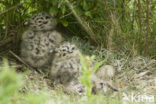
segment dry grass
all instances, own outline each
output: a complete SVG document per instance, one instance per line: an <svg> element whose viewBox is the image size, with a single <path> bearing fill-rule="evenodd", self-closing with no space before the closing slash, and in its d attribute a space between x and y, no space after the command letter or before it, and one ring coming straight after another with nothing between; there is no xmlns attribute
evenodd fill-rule
<svg viewBox="0 0 156 104"><path fill-rule="evenodd" d="M115 75L113 79L113 86L114 86L120 91L116 92L113 92L113 91L106 93L101 94L103 95L95 95L96 100L95 98L94 100L100 104L100 103L104 101L101 99L108 99L105 97L111 98L113 98L107 102L109 102L113 101L111 100L117 98L119 99L114 101L118 102L116 101L121 101L122 103L123 93L127 93L125 94L130 95L135 92L135 95L141 95L139 94L146 95L152 95L156 96L156 60L147 57L137 56L132 57L127 54L127 53L122 51L120 52L110 52L109 50L103 49L101 50L97 47L90 44L90 43L80 39L76 37L71 38L73 39L69 39L69 41L74 42L81 50L84 54L91 56L91 55L95 55L95 61L99 61L108 58L105 64L113 65L116 71ZM8 60L9 58L9 63L11 67L17 68L19 72L29 70L29 73L25 75L25 84L21 91L26 92L31 92L38 93L44 89L49 94L51 95L50 99L47 104L65 104L62 102L69 102L66 104L77 104L79 100L80 104L86 104L85 98L84 97L69 95L64 94L60 89L58 90L54 89L51 82L44 73L40 73L40 74L35 71L33 71L23 67L25 65L20 65L22 64L12 57L7 57Z"/></svg>
<svg viewBox="0 0 156 104"><path fill-rule="evenodd" d="M95 95L95 101L99 103L96 104L104 103L102 99L107 99L106 97L111 98L113 98L107 102L112 102L112 99L119 98L118 100L115 100L115 102L119 101L122 102L123 94L124 93L128 94L126 95L131 95L133 92L136 96L139 95L154 95L155 97L156 91L156 60L139 56L131 57L127 56L125 52L115 53L113 53L107 50L99 50L93 46L89 45L89 43L82 47L83 41L81 41L77 38L73 38L73 42L75 42L79 48L80 46L83 52L84 53L88 53L96 56L96 60L95 61L101 60L107 57L108 57L108 59L106 63L107 64L114 66L116 70L115 76L113 80L113 85L120 91L116 92L113 92L113 91L106 93L101 94L103 95ZM85 97L84 97L69 95L64 94L60 89L54 89L51 82L47 77L45 74L40 74L34 71L30 71L25 77L25 81L26 83L23 89L24 92L28 92L31 91L35 93L38 93L44 89L45 90L51 95L50 99L47 102L47 104L64 104L65 100L68 104L77 104L79 101L79 104L85 104ZM88 51L85 47L88 46ZM84 52L83 48L84 48L86 49Z"/></svg>

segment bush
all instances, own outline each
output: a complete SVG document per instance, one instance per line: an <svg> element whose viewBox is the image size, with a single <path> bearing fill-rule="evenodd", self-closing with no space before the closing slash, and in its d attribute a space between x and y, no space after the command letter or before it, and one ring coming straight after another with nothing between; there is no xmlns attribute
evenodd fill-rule
<svg viewBox="0 0 156 104"><path fill-rule="evenodd" d="M140 14L138 5L135 4L139 2L126 0L124 1L116 0L118 1L102 0L76 0L78 1L72 0L61 0L15 0L17 1L8 0L8 2L5 0L0 1L0 9L2 12L0 19L1 23L0 24L0 39L3 40L1 44L4 48L3 44L10 42L13 42L15 47L9 47L12 48L17 49L20 41L21 33L23 29L22 25L24 21L31 17L34 13L44 11L48 12L56 17L57 24L62 24L66 29L67 34L71 34L73 36L78 36L84 39L86 38L99 47L99 49L103 48L107 48L110 50L125 50L132 55L145 53L145 49L149 55L155 57L155 53L156 48L154 44L156 44L155 37L155 29L156 25L155 18L155 14L156 8L154 0L151 0L150 7L151 5L150 12L150 18L148 18L150 22L149 26L150 28L149 33L148 31L149 36L145 37L147 33L146 13L147 9L141 9L141 14ZM81 20L81 22L77 20L73 13L67 4L69 3L72 6L74 11ZM144 8L146 8L147 2L141 1L140 5ZM13 40L9 37L14 36ZM150 47L150 50L147 48Z"/></svg>

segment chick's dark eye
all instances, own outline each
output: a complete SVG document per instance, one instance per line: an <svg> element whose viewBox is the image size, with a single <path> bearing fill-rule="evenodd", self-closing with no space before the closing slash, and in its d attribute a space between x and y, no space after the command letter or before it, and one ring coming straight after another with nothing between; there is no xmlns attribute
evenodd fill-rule
<svg viewBox="0 0 156 104"><path fill-rule="evenodd" d="M47 19L48 19L51 17L49 16L44 17Z"/></svg>
<svg viewBox="0 0 156 104"><path fill-rule="evenodd" d="M76 49L74 48L76 47L72 47L72 50Z"/></svg>
<svg viewBox="0 0 156 104"><path fill-rule="evenodd" d="M48 22L49 21L45 21L44 23L43 21L43 24L47 24Z"/></svg>
<svg viewBox="0 0 156 104"><path fill-rule="evenodd" d="M64 56L67 54L63 53L63 57Z"/></svg>
<svg viewBox="0 0 156 104"><path fill-rule="evenodd" d="M101 87L103 87L103 83L101 83L103 82L99 83Z"/></svg>

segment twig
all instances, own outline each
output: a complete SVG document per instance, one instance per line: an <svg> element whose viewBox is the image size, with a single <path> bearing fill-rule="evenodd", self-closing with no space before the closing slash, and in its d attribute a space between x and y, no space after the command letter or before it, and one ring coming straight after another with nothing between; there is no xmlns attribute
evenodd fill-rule
<svg viewBox="0 0 156 104"><path fill-rule="evenodd" d="M6 16L5 23L6 27L5 32L4 39L8 38L7 37L9 24L9 17L8 12L6 12ZM9 9L8 2L8 0L6 0L6 9Z"/></svg>
<svg viewBox="0 0 156 104"><path fill-rule="evenodd" d="M30 66L17 55L13 52L11 51L8 52L10 53L22 63L27 67L32 70L35 70Z"/></svg>
<svg viewBox="0 0 156 104"><path fill-rule="evenodd" d="M125 0L122 0L122 6L121 4L122 12L122 21L124 21L125 13ZM116 9L116 8L115 7L115 9Z"/></svg>
<svg viewBox="0 0 156 104"><path fill-rule="evenodd" d="M0 16L8 12L13 9L17 8L17 7L22 5L23 4L19 3L18 4L8 9L3 12L0 13Z"/></svg>
<svg viewBox="0 0 156 104"><path fill-rule="evenodd" d="M62 19L66 17L67 16L71 15L73 13L71 12L67 14L62 16L62 17L59 18Z"/></svg>
<svg viewBox="0 0 156 104"><path fill-rule="evenodd" d="M113 46L113 38L114 28L111 28L111 31L110 29L108 37L107 40L108 38L107 47L110 52L111 50L112 52Z"/></svg>
<svg viewBox="0 0 156 104"><path fill-rule="evenodd" d="M146 3L147 8L146 21L146 32L145 45L145 50L144 55L146 56L148 54L149 46L148 47L149 43L147 42L149 42L150 28L150 22L149 24L150 20L149 21L150 17L150 0L146 0L147 5Z"/></svg>
<svg viewBox="0 0 156 104"><path fill-rule="evenodd" d="M142 11L141 2L142 1L138 0L138 18L139 22L140 34L138 35L141 35L142 29Z"/></svg>
<svg viewBox="0 0 156 104"><path fill-rule="evenodd" d="M132 30L134 30L134 28L135 16L136 4L136 0L134 0L133 6L133 10L132 21Z"/></svg>

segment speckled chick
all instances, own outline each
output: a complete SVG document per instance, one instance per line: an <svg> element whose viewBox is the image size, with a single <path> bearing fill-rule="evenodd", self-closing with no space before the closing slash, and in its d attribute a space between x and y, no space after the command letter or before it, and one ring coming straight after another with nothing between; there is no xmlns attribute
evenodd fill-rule
<svg viewBox="0 0 156 104"><path fill-rule="evenodd" d="M79 54L80 51L79 50L74 44L67 42L66 42L61 45L60 46L60 47L55 49L55 50L52 51L55 52L55 56L53 62L52 60L51 74L51 78L54 82L55 84L59 83L64 84L66 84L73 80L78 79L78 78L80 75L81 66Z"/></svg>
<svg viewBox="0 0 156 104"><path fill-rule="evenodd" d="M25 62L26 62L33 67L41 68L42 67L48 66L53 58L54 57L50 54L50 50L59 46L63 40L63 39L60 33L55 30L55 28L56 24L55 24L53 19L47 13L43 12L42 13L38 13L33 16L29 21L25 22L25 25L28 25L29 27L22 35L21 52L21 56Z"/></svg>
<svg viewBox="0 0 156 104"><path fill-rule="evenodd" d="M80 56L79 55L80 51L75 45L75 44L67 42L64 42L60 47L53 50L52 51L54 54L55 52L54 59L52 62L51 73L51 78L55 86L56 85L61 84L64 86L63 89L66 93L75 93L79 95L84 95L85 93L85 86L79 82L78 78L81 77L82 73L81 72L82 67L81 66ZM100 74L101 76L96 76L98 75L97 72L92 75L90 80L92 84L93 88L93 93L100 93L98 92L106 93L110 88L109 84L103 79L101 79L102 73ZM99 68L101 69L98 69L98 72L103 71L103 68Z"/></svg>

